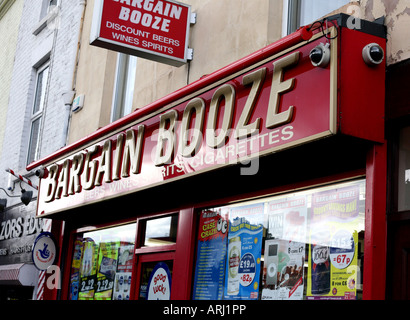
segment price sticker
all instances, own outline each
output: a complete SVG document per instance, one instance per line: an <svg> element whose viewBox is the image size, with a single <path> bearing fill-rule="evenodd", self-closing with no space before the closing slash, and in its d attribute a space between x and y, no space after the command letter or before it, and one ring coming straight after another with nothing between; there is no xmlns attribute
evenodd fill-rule
<svg viewBox="0 0 410 320"><path fill-rule="evenodd" d="M256 265L254 256L250 253L245 253L242 257L240 261L238 272L240 281L240 284L245 287L249 286L254 280L256 271Z"/></svg>
<svg viewBox="0 0 410 320"><path fill-rule="evenodd" d="M330 255L330 259L333 266L338 269L344 269L348 267L351 263L354 257L355 249L355 243L352 235L349 231L345 230L340 230L335 233L331 240Z"/></svg>

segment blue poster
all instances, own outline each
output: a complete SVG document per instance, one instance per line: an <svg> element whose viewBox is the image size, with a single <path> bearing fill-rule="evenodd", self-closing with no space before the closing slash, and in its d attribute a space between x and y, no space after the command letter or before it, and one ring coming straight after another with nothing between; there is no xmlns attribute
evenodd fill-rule
<svg viewBox="0 0 410 320"><path fill-rule="evenodd" d="M220 208L219 210L204 210L201 212L199 226L197 250L197 259L195 271L193 294L193 299L198 300L218 300L222 299L223 291L225 262L226 254L228 223L227 214L222 213Z"/></svg>
<svg viewBox="0 0 410 320"><path fill-rule="evenodd" d="M231 208L229 218L228 248L225 271L225 282L224 299L236 299L241 300L254 299L258 299L260 279L261 256L263 229L264 203Z"/></svg>

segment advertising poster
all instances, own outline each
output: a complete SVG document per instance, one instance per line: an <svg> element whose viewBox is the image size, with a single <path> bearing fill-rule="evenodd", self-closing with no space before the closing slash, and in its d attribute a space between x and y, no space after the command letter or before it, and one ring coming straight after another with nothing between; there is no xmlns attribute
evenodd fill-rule
<svg viewBox="0 0 410 320"><path fill-rule="evenodd" d="M305 257L305 243L286 240L274 239L265 241L264 267L263 269L264 285L262 291L262 300L303 300L304 284L303 278L304 276L304 271L303 269Z"/></svg>
<svg viewBox="0 0 410 320"><path fill-rule="evenodd" d="M72 274L70 280L70 300L78 300L79 286L80 285L79 280L79 272L81 265L81 261L83 253L83 243L82 239L76 239L74 245L74 250L71 268L72 268Z"/></svg>
<svg viewBox="0 0 410 320"><path fill-rule="evenodd" d="M114 286L113 300L129 300L130 296L130 292L133 262L134 254L133 255L134 244L127 242L121 242L118 255L117 270L115 277Z"/></svg>
<svg viewBox="0 0 410 320"><path fill-rule="evenodd" d="M102 242L99 247L98 262L98 269L96 287L94 297L95 300L111 300L114 285L114 281L117 267L118 254L119 246L119 242Z"/></svg>
<svg viewBox="0 0 410 320"><path fill-rule="evenodd" d="M358 270L357 266L359 215L359 185L312 194L312 202L310 240L308 263L309 264L307 282L307 299L326 299L331 300L356 299L357 279Z"/></svg>
<svg viewBox="0 0 410 320"><path fill-rule="evenodd" d="M271 238L289 240L305 243L306 241L307 215L307 201L306 196L300 196L298 197L292 197L275 200L268 203L268 223L267 238Z"/></svg>
<svg viewBox="0 0 410 320"><path fill-rule="evenodd" d="M171 274L170 270L168 266L165 262L160 262L155 265L152 271L147 285L147 300L170 300L171 282Z"/></svg>
<svg viewBox="0 0 410 320"><path fill-rule="evenodd" d="M262 299L285 300L299 300L303 299L304 284L304 268L307 219L307 203L306 196L292 197L275 200L268 203L268 215L267 240L265 241L264 262L263 274L264 284L262 291Z"/></svg>
<svg viewBox="0 0 410 320"><path fill-rule="evenodd" d="M83 244L83 257L81 262L80 273L80 284L78 296L78 300L93 300L95 291L95 287L97 280L97 267L98 247L94 241L90 238L85 238Z"/></svg>
<svg viewBox="0 0 410 320"><path fill-rule="evenodd" d="M230 208L229 222L228 245L225 273L225 282L224 299L241 299L245 300L250 299L258 299L259 284L261 261L261 255L263 228L264 204L259 202L259 204Z"/></svg>
<svg viewBox="0 0 410 320"><path fill-rule="evenodd" d="M197 259L194 282L193 299L198 300L217 300L222 299L223 292L225 264L227 244L228 226L228 212L224 213L220 210L203 210L200 215L197 250Z"/></svg>

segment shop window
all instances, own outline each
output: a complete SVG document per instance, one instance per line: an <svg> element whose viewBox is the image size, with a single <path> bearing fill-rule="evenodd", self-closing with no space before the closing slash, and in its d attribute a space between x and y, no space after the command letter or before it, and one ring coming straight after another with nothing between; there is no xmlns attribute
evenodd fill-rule
<svg viewBox="0 0 410 320"><path fill-rule="evenodd" d="M349 0L331 0L333 1L325 0L284 0L284 9L285 19L287 23L286 33L289 34L297 30L301 26L307 25L348 3L349 3Z"/></svg>
<svg viewBox="0 0 410 320"><path fill-rule="evenodd" d="M136 235L136 223L101 229L78 233L74 245L74 250L71 267L70 288L70 300L130 300L130 289L132 281L132 270L134 263L135 237Z"/></svg>
<svg viewBox="0 0 410 320"><path fill-rule="evenodd" d="M398 179L398 211L405 211L410 210L410 127L404 127L400 132L399 144Z"/></svg>
<svg viewBox="0 0 410 320"><path fill-rule="evenodd" d="M178 215L176 214L174 215L140 221L143 225L142 229L143 239L142 247L149 247L169 245L176 243L176 239L178 220Z"/></svg>
<svg viewBox="0 0 410 320"><path fill-rule="evenodd" d="M204 209L199 212L199 221L194 279L193 284L193 299L246 299L273 300L360 299L362 295L362 277L364 224L365 180L354 181L232 204L224 206Z"/></svg>

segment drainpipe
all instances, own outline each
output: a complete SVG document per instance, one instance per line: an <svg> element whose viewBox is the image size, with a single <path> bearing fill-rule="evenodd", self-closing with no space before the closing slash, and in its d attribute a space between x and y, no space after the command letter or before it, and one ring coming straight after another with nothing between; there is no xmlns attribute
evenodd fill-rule
<svg viewBox="0 0 410 320"><path fill-rule="evenodd" d="M76 93L76 83L77 73L81 47L81 40L83 31L85 11L86 5L87 0L80 0L79 4L81 12L81 18L80 25L78 31L78 36L76 52L75 61L74 59L73 68L72 79L70 88L62 93L62 98L64 106L64 110L65 116L64 115L63 133L60 144L62 148L67 145L68 140L68 136L71 119L71 111L72 103Z"/></svg>

